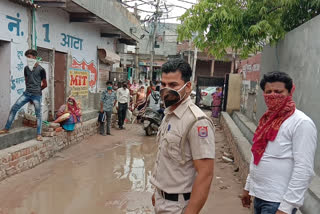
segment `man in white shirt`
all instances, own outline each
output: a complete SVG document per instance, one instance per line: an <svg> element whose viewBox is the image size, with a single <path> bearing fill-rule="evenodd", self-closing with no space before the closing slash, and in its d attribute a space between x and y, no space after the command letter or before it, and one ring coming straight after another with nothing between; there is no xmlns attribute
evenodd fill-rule
<svg viewBox="0 0 320 214"><path fill-rule="evenodd" d="M255 196L254 205L254 214L295 214L298 208L303 205L304 195L309 185L314 174L314 158L317 145L317 130L312 120L302 112L297 109L292 98L295 87L292 80L288 74L281 72L270 72L264 76L260 84L261 89L264 91L264 97L268 109L260 120L253 139L252 154L252 160L250 164L250 170L244 190L242 201L243 206L249 208L251 203L251 196Z"/></svg>
<svg viewBox="0 0 320 214"><path fill-rule="evenodd" d="M128 88L127 87L127 83L125 82L123 82L122 87L117 90L118 108L118 124L120 129L124 129L124 122L125 120L128 107L128 106L130 103L130 93Z"/></svg>

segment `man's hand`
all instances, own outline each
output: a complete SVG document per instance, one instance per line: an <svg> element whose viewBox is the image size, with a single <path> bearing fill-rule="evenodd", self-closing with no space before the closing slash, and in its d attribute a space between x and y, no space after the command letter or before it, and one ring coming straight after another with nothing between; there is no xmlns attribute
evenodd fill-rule
<svg viewBox="0 0 320 214"><path fill-rule="evenodd" d="M152 205L155 206L155 192L152 196Z"/></svg>
<svg viewBox="0 0 320 214"><path fill-rule="evenodd" d="M43 89L47 88L47 83L46 79L43 79L41 85L41 90L45 90Z"/></svg>
<svg viewBox="0 0 320 214"><path fill-rule="evenodd" d="M282 211L279 210L275 213L278 214L288 214Z"/></svg>
<svg viewBox="0 0 320 214"><path fill-rule="evenodd" d="M250 196L248 191L244 190L241 198L242 203L243 207L247 208L251 208L250 207L252 201L251 200L251 196Z"/></svg>

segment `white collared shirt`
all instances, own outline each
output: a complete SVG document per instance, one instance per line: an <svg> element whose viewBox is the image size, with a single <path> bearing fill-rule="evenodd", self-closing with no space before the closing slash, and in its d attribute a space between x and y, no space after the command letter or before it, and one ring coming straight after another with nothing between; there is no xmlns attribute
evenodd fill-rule
<svg viewBox="0 0 320 214"><path fill-rule="evenodd" d="M269 142L261 160L258 165L255 165L252 158L250 165L250 172L247 179L245 190L249 191L251 196L254 196L263 200L273 202L280 202L279 210L289 214L291 214L293 209L303 205L304 195L314 175L314 158L317 145L317 130L312 120L302 112L296 109L293 115L283 122L276 138L273 142Z"/></svg>
<svg viewBox="0 0 320 214"><path fill-rule="evenodd" d="M118 102L122 104L127 103L129 104L130 102L130 93L129 89L125 89L122 87L118 89L117 92L117 98Z"/></svg>

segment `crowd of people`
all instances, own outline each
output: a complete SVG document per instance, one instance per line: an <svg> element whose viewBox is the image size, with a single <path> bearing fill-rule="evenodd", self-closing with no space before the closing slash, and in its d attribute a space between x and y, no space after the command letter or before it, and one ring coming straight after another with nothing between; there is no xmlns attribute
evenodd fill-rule
<svg viewBox="0 0 320 214"><path fill-rule="evenodd" d="M159 146L158 154L150 181L155 188L152 200L156 214L169 213L181 213L188 214L199 213L207 199L214 174L215 144L215 128L211 119L194 104L190 97L192 90L191 76L192 72L190 65L181 59L177 59L166 62L162 67L162 74L161 91L159 81L123 82L120 88L117 83L107 82L107 89L101 93L100 112L100 135L111 135L110 129L112 118L117 118L119 129L123 131L126 118L134 115L139 123L144 113L148 108L158 112L164 117L158 130L159 134L156 140ZM303 205L304 195L308 188L314 173L314 162L317 145L317 129L311 118L297 108L293 98L295 87L293 80L287 73L275 71L265 74L260 83L267 109L261 118L253 138L253 144L251 149L252 157L245 187L241 197L242 205L250 209L253 195L254 199L253 205L255 214L295 214L298 208ZM47 87L46 74L36 59L38 53L34 50L28 50L25 54L28 65L23 69L26 82L26 90L11 108L5 128L0 130L0 134L8 133L16 114L28 102L34 103L37 122L37 140L42 141L41 132L42 128L41 111L42 90ZM73 131L76 123L82 123L81 105L74 97L68 97L66 103L62 105L57 113L55 122L59 122L66 131ZM212 95L212 117L219 117L221 109L222 95L222 89L218 88ZM196 104L202 98L197 97ZM167 112L163 115L164 106Z"/></svg>
<svg viewBox="0 0 320 214"><path fill-rule="evenodd" d="M137 123L141 123L141 119L147 108L149 108L163 115L164 108L161 104L160 93L160 81L151 81L147 79L143 83L141 80L138 82L133 79L132 84L130 81L121 83L121 87L119 88L117 83L107 82L107 90L103 91L101 96L100 109L100 113L106 115L100 118L105 118L99 121L100 123L100 135L111 135L110 131L112 124L114 127L117 120L119 130L125 129L124 125L126 120L136 121Z"/></svg>
<svg viewBox="0 0 320 214"><path fill-rule="evenodd" d="M100 131L101 135L111 135L110 128L112 121L118 121L119 129L125 129L124 124L127 117L133 113L137 118L137 122L140 122L141 117L148 107L158 112L164 114L160 104L160 81L152 81L145 79L144 83L140 80L138 84L135 80L131 83L130 81L121 83L121 87L120 88L117 82L107 82L107 89L103 92L101 96L100 111L104 116L101 122ZM38 54L36 50L29 49L25 53L27 64L24 69L24 75L26 82L26 90L11 108L5 128L0 131L0 135L8 133L11 126L17 113L23 106L29 102L35 106L35 112L37 120L37 140L42 142L42 112L41 108L42 96L42 91L47 87L46 72L44 68L39 65L39 61L37 59ZM71 96L67 98L67 99L65 104L61 105L57 112L55 114L55 122L60 124L65 131L74 131L76 123L82 123L82 114L80 102Z"/></svg>
<svg viewBox="0 0 320 214"><path fill-rule="evenodd" d="M163 118L164 114L164 107L161 102L160 91L160 81L149 81L147 78L144 83L140 80L138 84L135 80L131 83L130 81L121 83L122 87L118 88L118 83L110 81L107 82L107 89L102 92L100 101L100 113L103 114L102 119L100 122L100 134L105 136L107 135L111 135L111 128L112 124L117 122L120 130L125 129L124 125L126 120L134 120L139 124L147 108L159 113ZM59 122L66 131L73 131L76 123L81 123L81 111L80 106L74 97L69 97L66 104L62 105L59 109L56 115L56 122ZM221 109L222 95L222 88L217 88L215 92L212 95L213 104L212 109L212 117L217 118L219 117ZM133 115L130 118L129 115ZM133 117L137 120L131 118ZM115 127L115 123L113 127Z"/></svg>

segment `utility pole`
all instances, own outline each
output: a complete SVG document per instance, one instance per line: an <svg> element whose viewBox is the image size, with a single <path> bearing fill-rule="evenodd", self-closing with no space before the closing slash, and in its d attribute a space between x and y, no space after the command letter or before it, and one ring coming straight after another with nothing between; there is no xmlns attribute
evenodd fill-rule
<svg viewBox="0 0 320 214"><path fill-rule="evenodd" d="M140 80L140 76L139 61L139 48L137 45L135 48L135 75L136 73L135 78L135 80Z"/></svg>
<svg viewBox="0 0 320 214"><path fill-rule="evenodd" d="M155 17L154 22L154 28L152 37L151 46L152 49L150 55L151 55L150 58L151 58L150 61L150 74L149 76L151 81L152 81L153 71L154 58L155 52L154 47L156 36L157 25L159 13L159 8L160 0L157 0L156 9Z"/></svg>
<svg viewBox="0 0 320 214"><path fill-rule="evenodd" d="M192 73L192 84L194 84L195 80L195 74L196 70L197 58L198 51L197 47L195 47L194 54L193 70Z"/></svg>
<svg viewBox="0 0 320 214"><path fill-rule="evenodd" d="M137 3L135 3L134 11L134 15L135 15L137 19L138 17L138 12L137 7Z"/></svg>
<svg viewBox="0 0 320 214"><path fill-rule="evenodd" d="M189 39L188 46L188 63L191 64L191 39Z"/></svg>
<svg viewBox="0 0 320 214"><path fill-rule="evenodd" d="M138 43L135 48L135 58L134 56L135 64L134 62L135 66L135 73L134 77L136 77L133 79L138 80L140 80L140 76L139 63L139 50ZM138 17L137 3L135 3L134 13L136 17L137 19Z"/></svg>

